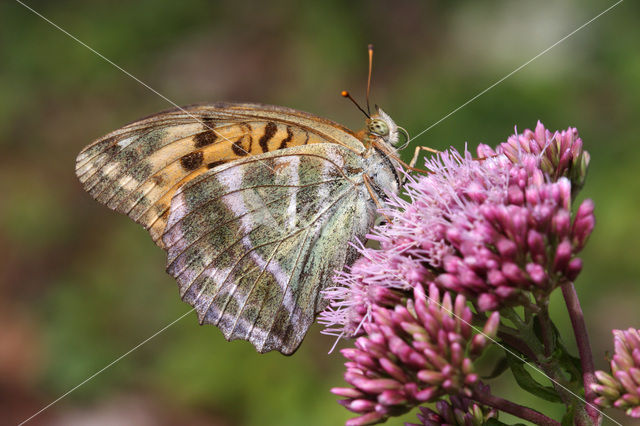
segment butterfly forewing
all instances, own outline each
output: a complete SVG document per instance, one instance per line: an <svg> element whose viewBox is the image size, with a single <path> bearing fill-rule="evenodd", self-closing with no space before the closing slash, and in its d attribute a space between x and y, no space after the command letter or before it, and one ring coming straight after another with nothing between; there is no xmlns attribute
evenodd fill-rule
<svg viewBox="0 0 640 426"><path fill-rule="evenodd" d="M135 122L105 136L83 150L77 157L76 172L85 189L97 200L115 210L128 215L149 230L155 242L161 246L171 201L176 190L186 183L209 170L231 161L295 146L329 142L343 146L354 152L362 152L363 146L353 133L338 124L293 109L255 104L213 104L187 107L158 114Z"/></svg>

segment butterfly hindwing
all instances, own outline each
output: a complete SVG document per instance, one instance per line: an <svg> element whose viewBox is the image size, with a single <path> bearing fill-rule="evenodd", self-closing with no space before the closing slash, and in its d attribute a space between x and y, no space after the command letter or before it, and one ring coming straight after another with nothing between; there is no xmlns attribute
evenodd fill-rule
<svg viewBox="0 0 640 426"><path fill-rule="evenodd" d="M201 322L217 325L228 339L243 339L251 341L260 353L276 349L286 354L292 353L300 344L316 313L324 307L320 293L335 271L352 262L356 252L347 244L356 237L362 238L371 226L375 216L375 207L362 183L362 158L346 147L331 143L323 143L274 151L222 165L198 176L180 188L174 195L163 241L168 254L167 271L178 280L182 298L195 307Z"/></svg>
<svg viewBox="0 0 640 426"><path fill-rule="evenodd" d="M76 172L83 186L94 198L112 209L128 215L149 230L155 242L161 247L172 198L176 191L186 183L211 169L231 161L291 147L329 142L340 145L353 152L362 152L363 146L353 133L336 123L305 113L287 108L255 104L221 104L187 107L158 114L135 122L107 135L85 148L76 159Z"/></svg>

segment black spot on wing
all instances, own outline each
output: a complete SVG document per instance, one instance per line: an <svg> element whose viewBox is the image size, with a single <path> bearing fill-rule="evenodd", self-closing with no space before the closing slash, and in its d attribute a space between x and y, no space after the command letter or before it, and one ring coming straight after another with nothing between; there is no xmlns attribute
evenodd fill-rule
<svg viewBox="0 0 640 426"><path fill-rule="evenodd" d="M232 150L236 156L245 156L248 154L248 150L244 149L241 144L244 137L245 136L242 136L232 144Z"/></svg>
<svg viewBox="0 0 640 426"><path fill-rule="evenodd" d="M212 117L207 115L203 115L200 121L201 121L206 130L210 130L214 128L216 125L216 120Z"/></svg>
<svg viewBox="0 0 640 426"><path fill-rule="evenodd" d="M207 169L211 169L218 166L226 163L226 161L222 160L218 161L215 161L207 164Z"/></svg>
<svg viewBox="0 0 640 426"><path fill-rule="evenodd" d="M217 140L218 136L213 130L207 130L209 131L202 132L194 136L194 144L196 148L200 148L214 143Z"/></svg>
<svg viewBox="0 0 640 426"><path fill-rule="evenodd" d="M181 165L185 170L190 171L194 170L198 168L202 165L204 159L202 151L198 151L185 155L180 158Z"/></svg>
<svg viewBox="0 0 640 426"><path fill-rule="evenodd" d="M268 152L268 143L273 137L277 131L277 125L272 122L268 122L265 127L264 133L259 140L259 144L263 152Z"/></svg>

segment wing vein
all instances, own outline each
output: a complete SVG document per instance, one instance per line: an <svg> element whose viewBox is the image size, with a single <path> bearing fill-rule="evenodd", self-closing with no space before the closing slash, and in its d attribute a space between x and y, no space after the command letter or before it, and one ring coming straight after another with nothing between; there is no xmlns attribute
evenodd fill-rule
<svg viewBox="0 0 640 426"><path fill-rule="evenodd" d="M230 245L226 247L217 255L206 264L194 279L191 280L188 286L180 297L183 298L191 287L213 263L214 261L218 259L232 247L241 241L247 236L253 232L261 227L263 225L259 225L258 227L252 229L248 232L244 234ZM204 286L194 300L194 305L204 291ZM188 265L181 270L179 274L174 275L177 279L189 265Z"/></svg>
<svg viewBox="0 0 640 426"><path fill-rule="evenodd" d="M273 258L279 249L286 239L282 239L278 244L272 251L268 259L265 264L262 268L257 278L253 282L251 287L249 290L240 310L236 315L235 321L230 329L231 331L230 335L232 336L234 331L247 303L256 285L260 279L266 271ZM237 284L231 293L220 313L220 318L224 315L230 299L235 293L239 286Z"/></svg>
<svg viewBox="0 0 640 426"><path fill-rule="evenodd" d="M291 234L286 237L279 239L272 240L254 247L251 247L248 251L244 252L242 256L238 259L236 261L228 272L224 279L219 284L220 286L224 285L229 278L231 274L244 258L258 249L276 243L281 243L285 240L290 238L294 236L298 233L302 232L302 229ZM203 319L210 309L213 303L220 293L219 290L212 298L203 314Z"/></svg>
<svg viewBox="0 0 640 426"><path fill-rule="evenodd" d="M235 216L235 217L222 223L220 226L223 226L233 222L249 214L253 213L262 209L266 207L272 203L278 202L287 197L287 195L273 200L269 202L264 205L250 211L248 211L239 216ZM203 237L209 235L212 231L208 231L190 243L183 250L182 248L181 254L192 248L197 242L201 241ZM168 267L171 267L180 256L176 256Z"/></svg>
<svg viewBox="0 0 640 426"><path fill-rule="evenodd" d="M343 178L337 178L324 181L314 182L303 185L286 185L266 184L249 187L245 187L241 188L221 194L199 205L197 209L193 209L187 212L184 216L180 218L180 222L186 218L196 213L203 208L214 202L219 200L223 197L246 190L261 188L298 188L296 192L318 185L340 181ZM176 222L166 229L164 233L170 232L179 222ZM277 199L277 200L281 200L290 196L290 194L284 194L286 195Z"/></svg>
<svg viewBox="0 0 640 426"><path fill-rule="evenodd" d="M310 232L310 228L307 228L304 239L303 240L295 262L286 285L283 291L283 302L287 292L290 286L291 281L296 270L305 244ZM276 316L274 315L273 319L266 334L265 342L270 337L275 321ZM248 333L250 337L256 322L259 316L259 313L252 325L251 329ZM261 305L260 312L263 310Z"/></svg>

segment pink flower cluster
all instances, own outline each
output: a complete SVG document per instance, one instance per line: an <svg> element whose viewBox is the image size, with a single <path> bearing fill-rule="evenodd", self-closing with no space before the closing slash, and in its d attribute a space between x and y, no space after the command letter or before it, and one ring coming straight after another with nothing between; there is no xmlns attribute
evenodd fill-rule
<svg viewBox="0 0 640 426"><path fill-rule="evenodd" d="M627 415L634 418L640 418L640 330L630 328L626 330L613 330L615 352L611 361L611 374L601 371L595 372L598 383L591 386L592 390L599 395L595 402L603 408L614 407L625 410Z"/></svg>
<svg viewBox="0 0 640 426"><path fill-rule="evenodd" d="M345 378L352 388L333 388L332 393L346 398L340 402L348 409L361 415L348 421L347 426L370 424L382 421L391 416L400 414L419 404L436 400L445 395L452 394L471 395L475 387L479 385L479 377L474 371L473 362L496 334L499 323L499 315L496 311L488 318L481 333L474 334L471 326L472 314L463 295L458 295L453 302L450 293L445 293L441 300L438 288L431 284L428 297L420 283L412 289L413 296L405 305L399 304L392 309L375 306L371 312L372 320L362 324L366 335L356 339L355 348L342 349L342 354L347 358Z"/></svg>
<svg viewBox="0 0 640 426"><path fill-rule="evenodd" d="M345 397L340 403L360 415L346 425L375 424L425 402L438 400L447 395L455 398L469 397L481 387L472 364L499 327L498 309L522 305L535 312L539 305L546 304L550 293L559 286L574 280L582 268L582 262L576 255L583 247L594 227L593 203L586 199L573 213L571 204L584 181L589 160L575 129L551 133L540 122L535 130L514 135L494 149L482 144L475 159L466 150L463 156L454 150L441 153L426 161L430 174L417 177L407 176L404 197L396 196L387 201L382 213L391 220L375 228L368 238L379 242L380 249L358 247L362 256L349 270L338 273L334 279L336 285L323 291L330 306L318 317L326 333L341 337L356 337L355 347L341 351L347 359L345 379L352 387L332 389L335 394ZM446 420L449 412L461 413L461 408L441 404L440 417ZM423 410L424 424L437 424L436 413ZM478 405L468 422L487 409ZM485 331L474 334L470 325L472 321ZM472 304L477 314L472 315L468 302Z"/></svg>
<svg viewBox="0 0 640 426"><path fill-rule="evenodd" d="M360 248L362 258L349 271L338 274L335 287L327 289L325 295L331 306L319 317L328 334L352 336L361 332L360 324L383 298L392 306L409 289L417 283L434 282L443 289L463 294L483 312L516 305L534 306L536 302L545 300L554 289L563 283L574 280L582 268L582 262L576 255L583 247L595 224L592 200L585 200L572 215L571 204L576 192L571 181L583 183L588 157L574 128L552 134L539 123L536 131L512 136L494 151L484 144L477 149L481 159L474 159L468 151L462 156L452 149L426 161L430 174L416 178L408 176L405 188L408 201L400 197L391 198L383 212L392 221L376 228L369 238L380 242L380 249Z"/></svg>
<svg viewBox="0 0 640 426"><path fill-rule="evenodd" d="M463 396L453 395L449 397L449 401L442 399L435 403L435 410L425 407L420 407L420 411L417 416L421 423L419 425L413 424L405 424L408 426L481 426L486 424L488 419L493 418L497 418L498 414L496 410L484 407ZM484 385L478 385L478 392L489 393L489 387Z"/></svg>

